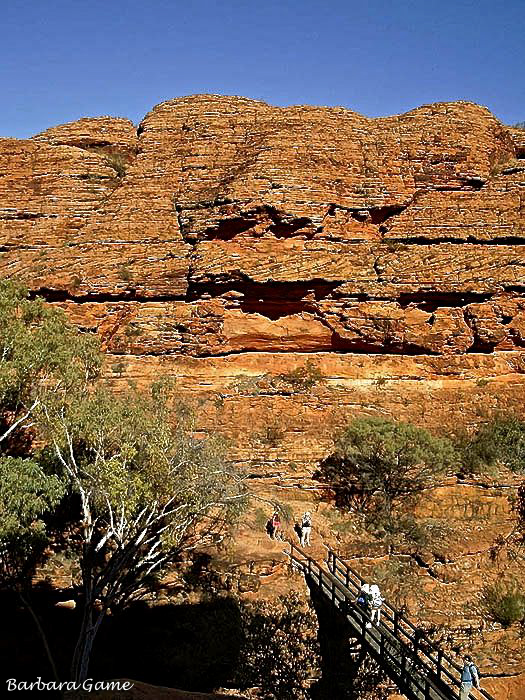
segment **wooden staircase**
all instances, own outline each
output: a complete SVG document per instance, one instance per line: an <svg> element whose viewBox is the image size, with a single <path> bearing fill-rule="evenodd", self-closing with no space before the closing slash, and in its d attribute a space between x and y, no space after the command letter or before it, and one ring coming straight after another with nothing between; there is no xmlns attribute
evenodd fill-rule
<svg viewBox="0 0 525 700"><path fill-rule="evenodd" d="M329 549L325 568L290 541L290 550L286 552L295 568L303 573L310 586L314 585L326 599L346 617L351 635L360 642L363 650L376 660L393 683L410 700L457 700L461 684L460 679L462 668L431 641L394 607L385 601L381 611L381 624L370 625L370 618L355 602L364 580L335 553ZM495 700L486 690L472 688L470 697L474 700Z"/></svg>

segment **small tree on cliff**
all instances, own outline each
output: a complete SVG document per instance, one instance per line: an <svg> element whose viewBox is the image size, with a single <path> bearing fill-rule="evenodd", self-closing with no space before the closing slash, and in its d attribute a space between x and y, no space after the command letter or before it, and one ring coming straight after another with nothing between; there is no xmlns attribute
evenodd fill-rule
<svg viewBox="0 0 525 700"><path fill-rule="evenodd" d="M466 444L463 460L464 470L473 473L477 473L489 470L497 471L502 466L518 474L525 474L525 422L514 415L499 414L479 428ZM495 558L504 546L508 547L510 552L522 552L525 544L525 482L522 482L515 494L509 497L513 509L516 515L516 520L512 529L506 536L502 536L497 539L492 549L492 554Z"/></svg>
<svg viewBox="0 0 525 700"><path fill-rule="evenodd" d="M156 385L148 396L130 389L125 397L117 397L105 388L91 389L85 385L64 393L57 392L42 404L41 419L45 434L70 484L80 501L79 554L83 585L83 619L72 663L72 677L79 682L86 678L94 639L108 610L122 607L131 599L141 595L151 577L186 549L205 543L216 542L244 504L244 492L241 479L223 463L220 451L212 442L195 438L190 415L180 404L172 400L166 387Z"/></svg>
<svg viewBox="0 0 525 700"><path fill-rule="evenodd" d="M354 419L335 439L335 451L321 463L315 477L330 485L336 505L340 509L363 513L374 520L380 520L386 525L391 525L394 509L428 487L456 461L454 449L448 440L435 437L425 430L403 422L395 422L374 416Z"/></svg>

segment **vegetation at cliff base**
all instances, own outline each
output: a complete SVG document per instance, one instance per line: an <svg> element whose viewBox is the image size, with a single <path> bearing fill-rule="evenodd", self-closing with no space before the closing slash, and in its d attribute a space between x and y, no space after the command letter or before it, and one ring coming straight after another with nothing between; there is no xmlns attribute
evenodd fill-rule
<svg viewBox="0 0 525 700"><path fill-rule="evenodd" d="M159 382L143 393L130 386L124 395L116 396L99 383L101 357L96 339L82 334L68 322L63 312L29 297L21 286L5 281L0 283L0 329L3 344L0 365L0 477L0 570L5 585L29 588L33 572L46 554L47 539L45 517L62 502L69 519L62 522L61 540L79 561L82 583L76 602L83 612L70 676L78 682L86 678L93 644L100 626L109 610L115 611L142 595L150 580L186 549L218 541L242 509L245 497L242 479L227 465L217 442L196 437L190 411L177 399L170 384Z"/></svg>
<svg viewBox="0 0 525 700"><path fill-rule="evenodd" d="M238 669L233 685L242 688L258 687L260 700L307 700L310 696L308 689L312 680L319 672L319 647L316 634L317 622L313 609L302 601L296 593L280 597L277 602L258 601L243 603L241 607L242 639Z"/></svg>
<svg viewBox="0 0 525 700"><path fill-rule="evenodd" d="M462 463L465 470L472 473L477 473L497 469L499 465L517 473L525 473L525 422L512 415L500 415L496 416L480 427L463 446Z"/></svg>
<svg viewBox="0 0 525 700"><path fill-rule="evenodd" d="M487 618L500 624L503 628L507 628L517 622L525 622L525 594L522 590L521 586L516 582L511 582L499 581L494 584L486 586L482 591L481 600L482 609Z"/></svg>

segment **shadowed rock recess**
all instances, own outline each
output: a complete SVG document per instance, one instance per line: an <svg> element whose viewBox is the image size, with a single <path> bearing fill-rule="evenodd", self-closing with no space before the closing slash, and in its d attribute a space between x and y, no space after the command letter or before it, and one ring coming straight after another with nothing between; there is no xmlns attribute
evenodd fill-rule
<svg viewBox="0 0 525 700"><path fill-rule="evenodd" d="M199 428L223 432L233 459L250 470L254 491L287 501L296 514L308 507L315 511L314 556L322 556L321 539L358 558L363 573L374 570L373 544L360 554L359 545L334 534L332 515L318 499L319 484L309 480L316 463L330 452L334 432L356 413L400 418L439 431L475 425L496 410L523 412L525 389L525 131L505 127L486 109L468 102L429 104L398 116L370 119L343 108L275 107L245 98L202 95L171 100L155 107L136 129L126 118L97 117L54 127L28 140L0 139L0 276L22 279L32 291L61 307L86 332L99 333L108 356L107 380L124 391L130 379L140 386L163 375L175 376L181 393L196 399ZM479 590L491 565L487 554L495 536L507 533L512 521L506 497L513 484L481 486L452 481L440 485L422 504L425 516L446 517L460 533L441 558L431 552L420 569L425 600L419 619L450 623L479 624L478 612L466 608L462 579ZM256 520L242 525L237 544L246 560L260 560L271 574L282 567L282 546L268 542ZM506 651L495 653L492 637L484 665L494 672L518 673L521 662ZM279 589L275 578L268 574L273 594Z"/></svg>

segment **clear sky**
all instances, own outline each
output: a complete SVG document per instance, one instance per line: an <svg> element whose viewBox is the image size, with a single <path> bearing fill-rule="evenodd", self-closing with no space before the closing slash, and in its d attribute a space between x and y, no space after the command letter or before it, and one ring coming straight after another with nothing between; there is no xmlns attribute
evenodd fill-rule
<svg viewBox="0 0 525 700"><path fill-rule="evenodd" d="M156 104L169 98L202 92L246 96L278 105L303 104L344 106L369 116L396 114L429 102L465 99L487 105L503 122L511 124L525 119L525 0L260 0L3 0L0 5L0 136L27 137L50 126L86 116L110 115L130 117L136 123Z"/></svg>

